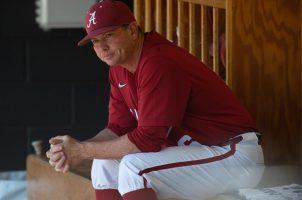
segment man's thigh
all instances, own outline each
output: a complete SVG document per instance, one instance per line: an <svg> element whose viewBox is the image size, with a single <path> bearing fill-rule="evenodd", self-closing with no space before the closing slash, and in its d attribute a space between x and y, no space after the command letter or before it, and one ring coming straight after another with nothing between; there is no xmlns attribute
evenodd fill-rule
<svg viewBox="0 0 302 200"><path fill-rule="evenodd" d="M130 162L135 165L136 173L141 176L145 183L145 187L151 187L157 192L160 198L173 198L196 199L200 199L200 197L208 198L220 193L234 190L240 187L250 187L258 182L259 176L261 177L263 166L256 164L241 152L231 154L232 149L231 146L219 147L210 147L202 145L198 146L188 146L170 147L154 153L140 153L128 155L121 162Z"/></svg>

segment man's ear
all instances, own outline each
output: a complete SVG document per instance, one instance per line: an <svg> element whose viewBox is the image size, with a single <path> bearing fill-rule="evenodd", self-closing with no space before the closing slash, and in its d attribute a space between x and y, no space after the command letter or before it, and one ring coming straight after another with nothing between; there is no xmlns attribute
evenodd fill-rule
<svg viewBox="0 0 302 200"><path fill-rule="evenodd" d="M131 36L133 36L134 39L138 38L139 34L139 31L137 22L133 21L135 22L131 22L129 25L129 28Z"/></svg>

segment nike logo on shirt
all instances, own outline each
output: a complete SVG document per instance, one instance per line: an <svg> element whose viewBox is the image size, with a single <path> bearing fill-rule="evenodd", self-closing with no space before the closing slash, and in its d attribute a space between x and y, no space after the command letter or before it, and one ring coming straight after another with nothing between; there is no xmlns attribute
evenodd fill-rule
<svg viewBox="0 0 302 200"><path fill-rule="evenodd" d="M118 86L120 88L122 88L126 86L126 83L119 83Z"/></svg>

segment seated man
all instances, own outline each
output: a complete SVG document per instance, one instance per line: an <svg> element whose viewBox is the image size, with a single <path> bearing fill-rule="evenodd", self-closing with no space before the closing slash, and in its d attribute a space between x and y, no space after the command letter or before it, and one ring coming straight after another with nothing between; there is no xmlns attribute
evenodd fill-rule
<svg viewBox="0 0 302 200"><path fill-rule="evenodd" d="M143 34L129 8L123 3L118 1L104 0L93 5L86 14L85 22L87 34L79 43L79 46L91 41L96 55L104 62L110 66L109 76L111 89L110 94L108 126L93 138L85 141L78 141L68 136L58 136L50 139L51 148L46 154L50 158L49 163L58 171L64 172L84 159L94 159L91 173L92 183L96 193L96 198L100 200L151 200L171 198L188 199L205 199L224 192L231 192L243 187L253 187L259 182L264 169L262 148L258 143L257 130L251 116L227 86L223 80L196 58L183 49L175 45L154 31Z"/></svg>

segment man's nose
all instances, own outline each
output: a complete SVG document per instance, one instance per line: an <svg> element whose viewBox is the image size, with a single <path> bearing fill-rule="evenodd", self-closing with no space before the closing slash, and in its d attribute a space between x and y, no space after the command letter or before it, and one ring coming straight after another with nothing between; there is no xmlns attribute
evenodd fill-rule
<svg viewBox="0 0 302 200"><path fill-rule="evenodd" d="M107 51L109 48L108 44L104 41L101 40L97 41L94 45L94 46L103 51Z"/></svg>

